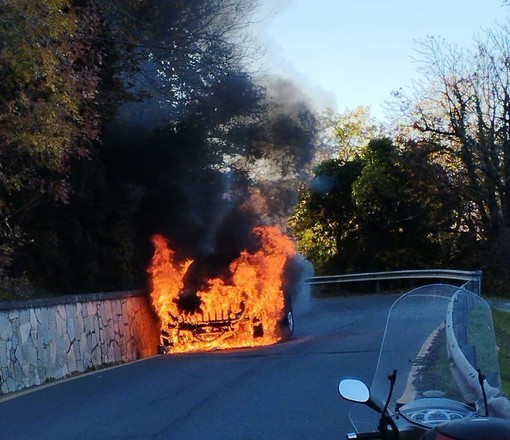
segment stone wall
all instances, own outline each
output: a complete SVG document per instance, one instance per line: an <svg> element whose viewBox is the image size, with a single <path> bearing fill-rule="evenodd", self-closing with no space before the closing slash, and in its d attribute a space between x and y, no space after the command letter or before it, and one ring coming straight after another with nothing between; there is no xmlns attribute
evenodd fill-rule
<svg viewBox="0 0 510 440"><path fill-rule="evenodd" d="M159 321L152 308L148 297L141 292L119 292L107 294L92 294L0 303L0 394L10 393L99 367L136 360L156 354L159 341Z"/></svg>

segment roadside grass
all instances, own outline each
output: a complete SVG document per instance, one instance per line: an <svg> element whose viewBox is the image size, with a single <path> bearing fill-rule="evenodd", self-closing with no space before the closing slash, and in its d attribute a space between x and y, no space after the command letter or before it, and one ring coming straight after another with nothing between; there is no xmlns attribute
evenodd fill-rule
<svg viewBox="0 0 510 440"><path fill-rule="evenodd" d="M496 335L496 339L498 347L498 355L503 389L506 395L510 397L510 312L493 307L492 310L494 326Z"/></svg>
<svg viewBox="0 0 510 440"><path fill-rule="evenodd" d="M414 378L413 385L420 393L432 390L441 390L448 398L452 399L463 400L458 387L453 377L451 363L447 351L447 341L445 328L443 325L436 334L424 357L415 359L415 365L419 367L419 374Z"/></svg>
<svg viewBox="0 0 510 440"><path fill-rule="evenodd" d="M476 347L476 366L483 372L489 373L494 370L494 366L498 366L498 352L494 350L494 333L492 326L486 325L490 321L493 310L488 307L477 307L469 308L468 326L467 329L467 342L468 346Z"/></svg>

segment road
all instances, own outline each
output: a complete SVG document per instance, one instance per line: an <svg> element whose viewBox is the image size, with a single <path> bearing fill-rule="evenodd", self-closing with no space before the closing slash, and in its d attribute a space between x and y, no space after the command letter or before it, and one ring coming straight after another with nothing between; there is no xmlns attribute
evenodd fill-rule
<svg viewBox="0 0 510 440"><path fill-rule="evenodd" d="M308 307L300 307L296 314L296 332L291 340L269 347L221 352L158 356L118 367L103 370L49 386L0 402L0 439L91 439L171 439L175 440L216 439L254 440L263 439L342 439L351 428L347 413L351 405L338 397L337 386L339 377L356 376L370 383L372 378L388 309L395 296L373 295L309 300Z"/></svg>

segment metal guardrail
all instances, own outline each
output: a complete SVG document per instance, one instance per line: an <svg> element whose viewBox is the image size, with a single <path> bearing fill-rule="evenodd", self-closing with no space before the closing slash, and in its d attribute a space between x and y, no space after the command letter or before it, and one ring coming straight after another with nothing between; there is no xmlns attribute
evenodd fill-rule
<svg viewBox="0 0 510 440"><path fill-rule="evenodd" d="M337 275L310 277L305 280L306 284L313 285L342 283L368 281L377 281L377 291L379 291L379 281L387 280L418 279L432 279L465 281L467 283L472 283L470 290L479 294L481 293L482 271L479 270L475 271L440 269L434 269L430 270L403 270L383 272L375 272Z"/></svg>

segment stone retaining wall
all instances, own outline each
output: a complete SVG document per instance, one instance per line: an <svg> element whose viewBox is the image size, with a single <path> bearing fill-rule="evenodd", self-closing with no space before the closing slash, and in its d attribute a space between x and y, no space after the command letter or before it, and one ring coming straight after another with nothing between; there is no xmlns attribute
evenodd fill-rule
<svg viewBox="0 0 510 440"><path fill-rule="evenodd" d="M156 354L160 327L159 321L152 308L148 297L143 292L119 292L106 294L92 294L0 303L0 395L10 393L99 367L136 360Z"/></svg>

